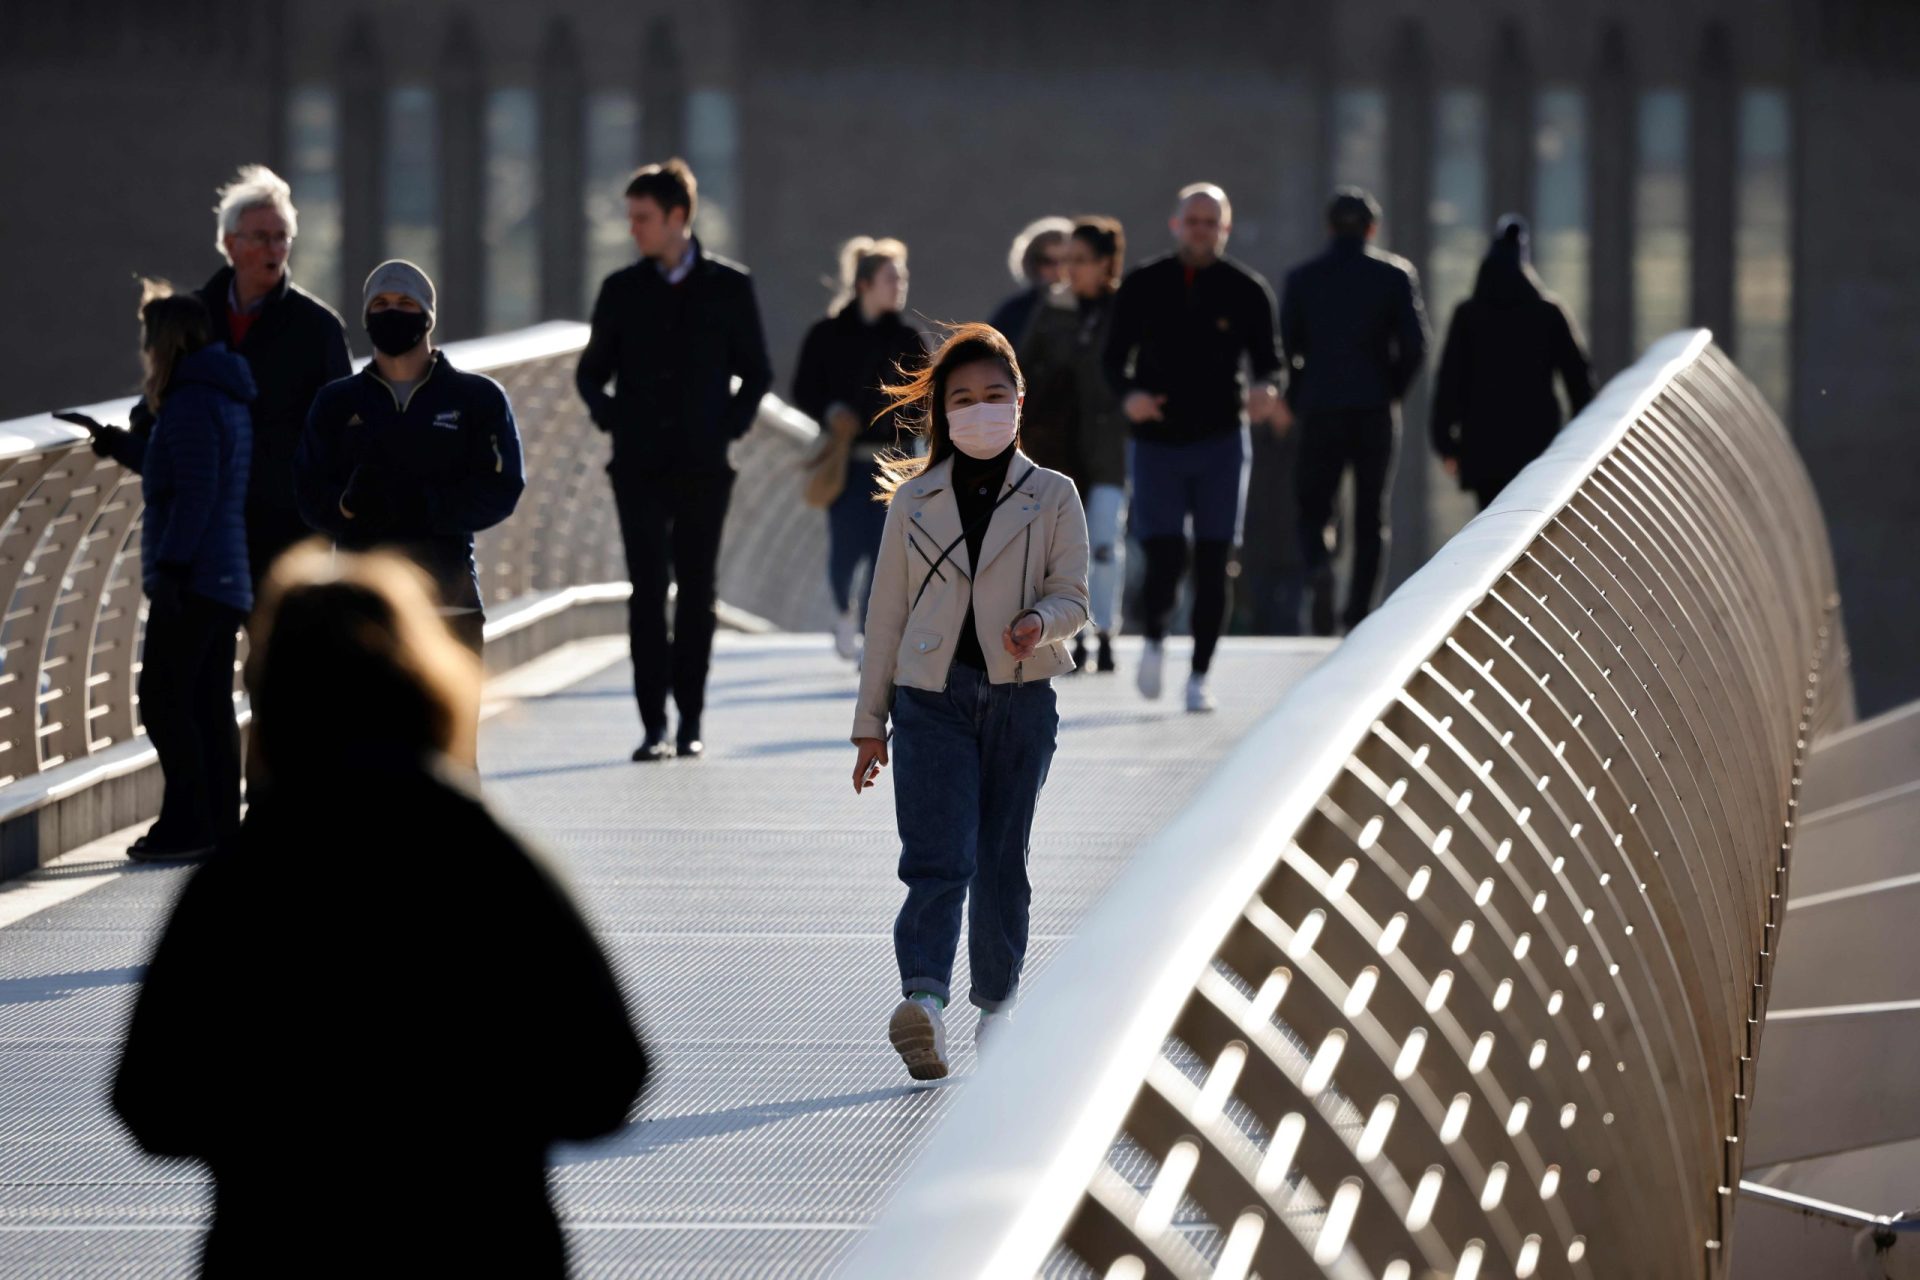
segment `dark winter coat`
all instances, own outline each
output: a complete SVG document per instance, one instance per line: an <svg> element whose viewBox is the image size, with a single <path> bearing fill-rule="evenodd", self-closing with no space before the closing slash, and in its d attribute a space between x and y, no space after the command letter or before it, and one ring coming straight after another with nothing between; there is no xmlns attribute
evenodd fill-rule
<svg viewBox="0 0 1920 1280"><path fill-rule="evenodd" d="M1384 409L1401 399L1420 370L1428 345L1428 333L1417 275L1410 262L1372 247L1359 237L1336 236L1323 253L1290 271L1284 286L1279 333L1290 371L1287 399L1292 412L1303 417L1326 411Z"/></svg>
<svg viewBox="0 0 1920 1280"><path fill-rule="evenodd" d="M353 372L342 320L329 306L293 283L284 273L279 285L267 296L243 343L231 342L228 305L234 270L224 266L197 293L211 317L214 337L246 360L258 392L251 407L253 451L246 502L247 550L255 583L283 551L312 533L300 514L293 477L293 459L314 398L322 387ZM109 437L108 455L135 471L142 471L150 423L136 407L131 434Z"/></svg>
<svg viewBox="0 0 1920 1280"><path fill-rule="evenodd" d="M793 382L793 404L824 427L827 410L835 403L844 404L855 413L862 430L855 442L879 448L899 444L899 425L879 388L903 380L902 368L910 370L924 364L927 353L924 337L896 312L884 314L870 324L862 318L857 299L811 327L804 340Z"/></svg>
<svg viewBox="0 0 1920 1280"><path fill-rule="evenodd" d="M147 594L155 596L163 576L174 575L188 591L246 614L253 606L245 508L252 442L252 424L247 408L257 392L246 362L218 342L182 357L173 371L149 438L144 440L141 474L145 510L142 520L142 573Z"/></svg>
<svg viewBox="0 0 1920 1280"><path fill-rule="evenodd" d="M295 464L301 511L307 522L350 550L391 547L409 556L433 577L446 607L477 610L481 605L473 535L508 518L525 486L520 438L506 392L494 379L453 368L443 350L435 352L424 376L402 404L371 363L359 373L329 385L315 401ZM351 486L358 497L346 505L356 513L349 519L340 507Z"/></svg>
<svg viewBox="0 0 1920 1280"><path fill-rule="evenodd" d="M1588 360L1570 318L1557 300L1543 291L1529 270L1496 254L1483 265L1473 296L1459 304L1452 317L1437 377L1430 426L1434 448L1443 457L1458 458L1461 487L1491 496L1546 449L1562 424L1562 410L1552 382L1558 373L1572 411L1577 414L1594 396Z"/></svg>
<svg viewBox="0 0 1920 1280"><path fill-rule="evenodd" d="M680 285L670 283L651 260L642 260L606 278L593 308L590 338L576 368L576 385L596 426L612 436L615 465L646 473L729 471L728 445L752 427L760 402L772 385L772 371L751 280L744 268L704 251L695 238L695 265Z"/></svg>
<svg viewBox="0 0 1920 1280"><path fill-rule="evenodd" d="M1281 367L1274 339L1274 296L1259 273L1224 257L1191 272L1176 254L1143 264L1127 276L1118 294L1104 361L1109 383L1118 400L1137 389L1165 397L1160 420L1131 424L1136 439L1177 445L1237 431L1245 424L1246 381L1241 369L1244 358L1255 380L1271 379Z"/></svg>
<svg viewBox="0 0 1920 1280"><path fill-rule="evenodd" d="M218 852L187 881L151 959L125 1040L111 1101L145 1151L203 1161L216 1180L215 1217L203 1251L203 1275L564 1276L566 1254L545 1181L550 1144L597 1137L622 1125L648 1068L609 963L557 879L444 768L371 753L343 759L329 776L286 778L253 805L235 845Z"/></svg>
<svg viewBox="0 0 1920 1280"><path fill-rule="evenodd" d="M1114 315L1115 293L1084 301L1065 287L1052 291L1037 312L1018 355L1028 389L1021 416L1022 449L1038 463L1068 475L1084 495L1093 485L1126 485L1128 424L1105 370L1105 353Z"/></svg>
<svg viewBox="0 0 1920 1280"><path fill-rule="evenodd" d="M1023 342L1031 324L1043 303L1046 290L1043 286L1034 285L1008 297L995 307L987 322L997 330L1017 349Z"/></svg>

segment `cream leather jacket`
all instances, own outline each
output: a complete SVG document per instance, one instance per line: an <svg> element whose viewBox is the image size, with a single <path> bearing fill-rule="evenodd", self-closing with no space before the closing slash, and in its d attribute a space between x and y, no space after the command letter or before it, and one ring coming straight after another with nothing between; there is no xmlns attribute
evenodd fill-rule
<svg viewBox="0 0 1920 1280"><path fill-rule="evenodd" d="M873 576L853 739L886 737L891 684L931 691L944 691L957 637L972 602L980 647L987 661L989 682L999 684L1064 675L1075 668L1065 643L1088 623L1089 540L1084 510L1072 480L1035 464L1016 450L1001 494L1018 481L1020 488L994 511L985 533L979 565L974 565L962 540L920 590L944 550L964 535L958 505L951 487L951 458L900 486L891 503ZM1001 643L1004 629L1026 610L1039 616L1043 635L1031 658L1016 663Z"/></svg>

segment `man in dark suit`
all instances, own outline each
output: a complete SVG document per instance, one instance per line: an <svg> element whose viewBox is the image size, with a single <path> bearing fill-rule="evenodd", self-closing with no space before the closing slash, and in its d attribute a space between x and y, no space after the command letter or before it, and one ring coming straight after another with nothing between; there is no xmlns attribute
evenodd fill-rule
<svg viewBox="0 0 1920 1280"><path fill-rule="evenodd" d="M678 158L637 170L626 188L630 230L642 260L606 278L594 306L590 339L577 367L576 384L596 426L613 438L611 477L632 585L630 640L644 738L632 758L647 761L702 754L701 718L715 623L717 559L734 476L728 446L749 429L773 377L751 281L743 267L706 252L690 229L697 201L695 176ZM679 713L677 743L666 740L666 699L670 690ZM670 580L677 584L672 633L666 628L665 605Z"/></svg>
<svg viewBox="0 0 1920 1280"><path fill-rule="evenodd" d="M1331 635L1334 630L1334 588L1329 531L1341 478L1350 467L1355 475L1354 562L1343 619L1347 630L1356 626L1373 608L1389 533L1387 499L1399 434L1397 405L1420 370L1429 340L1417 275L1410 262L1372 246L1380 211L1372 195L1354 187L1336 190L1328 209L1329 245L1320 255L1295 268L1286 278L1280 317L1280 341L1291 372L1286 399L1302 429L1296 476L1302 549L1312 593L1311 622L1314 635Z"/></svg>

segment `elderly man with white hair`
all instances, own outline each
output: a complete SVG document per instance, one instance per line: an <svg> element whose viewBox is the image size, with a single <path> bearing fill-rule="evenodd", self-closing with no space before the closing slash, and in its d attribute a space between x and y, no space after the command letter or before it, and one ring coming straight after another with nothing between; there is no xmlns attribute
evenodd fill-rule
<svg viewBox="0 0 1920 1280"><path fill-rule="evenodd" d="M253 454L246 504L247 551L255 588L281 553L312 533L298 511L292 461L313 400L323 385L352 373L343 321L328 305L292 282L288 261L298 222L288 183L263 165L246 165L218 192L216 246L228 262L196 293L212 317L214 337L247 360L259 394L252 405ZM143 465L151 417L135 407L131 432L71 417L92 432L95 451L137 471Z"/></svg>

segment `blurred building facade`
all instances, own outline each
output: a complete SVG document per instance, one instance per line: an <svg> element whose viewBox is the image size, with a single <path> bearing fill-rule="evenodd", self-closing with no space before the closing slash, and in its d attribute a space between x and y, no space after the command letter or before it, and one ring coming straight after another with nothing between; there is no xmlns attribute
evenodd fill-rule
<svg viewBox="0 0 1920 1280"><path fill-rule="evenodd" d="M360 278L382 256L414 257L440 282L442 334L453 338L586 314L599 280L631 259L619 189L635 163L679 152L700 175L706 243L752 265L782 386L802 332L827 304L835 247L851 233L900 235L912 246L913 307L932 321L978 318L1013 287L1002 266L1007 236L1036 213L1101 211L1124 219L1136 261L1162 250L1172 191L1198 178L1222 183L1236 205L1232 252L1273 280L1318 246L1324 194L1337 181L1363 184L1383 200L1383 242L1420 267L1437 344L1502 212L1530 216L1538 268L1587 333L1603 377L1664 331L1701 323L1754 375L1792 428L1820 487L1834 531L1863 707L1920 695L1910 635L1920 624L1920 451L1909 425L1920 419L1920 241L1905 226L1920 207L1920 175L1902 161L1920 124L1920 8L1906 0L1199 0L988 0L968 6L882 7L860 0L553 0L537 5L491 0L202 0L187 7L104 0L60 6L0 0L0 221L12 277L43 303L0 315L0 418L132 388L136 272L198 283L213 267L212 191L239 162L264 159L292 180L301 216L294 276L352 316ZM1424 385L1412 397L1395 496L1394 579L1410 573L1470 512L1424 450ZM1286 445L1263 441L1254 535L1265 544L1284 536Z"/></svg>

